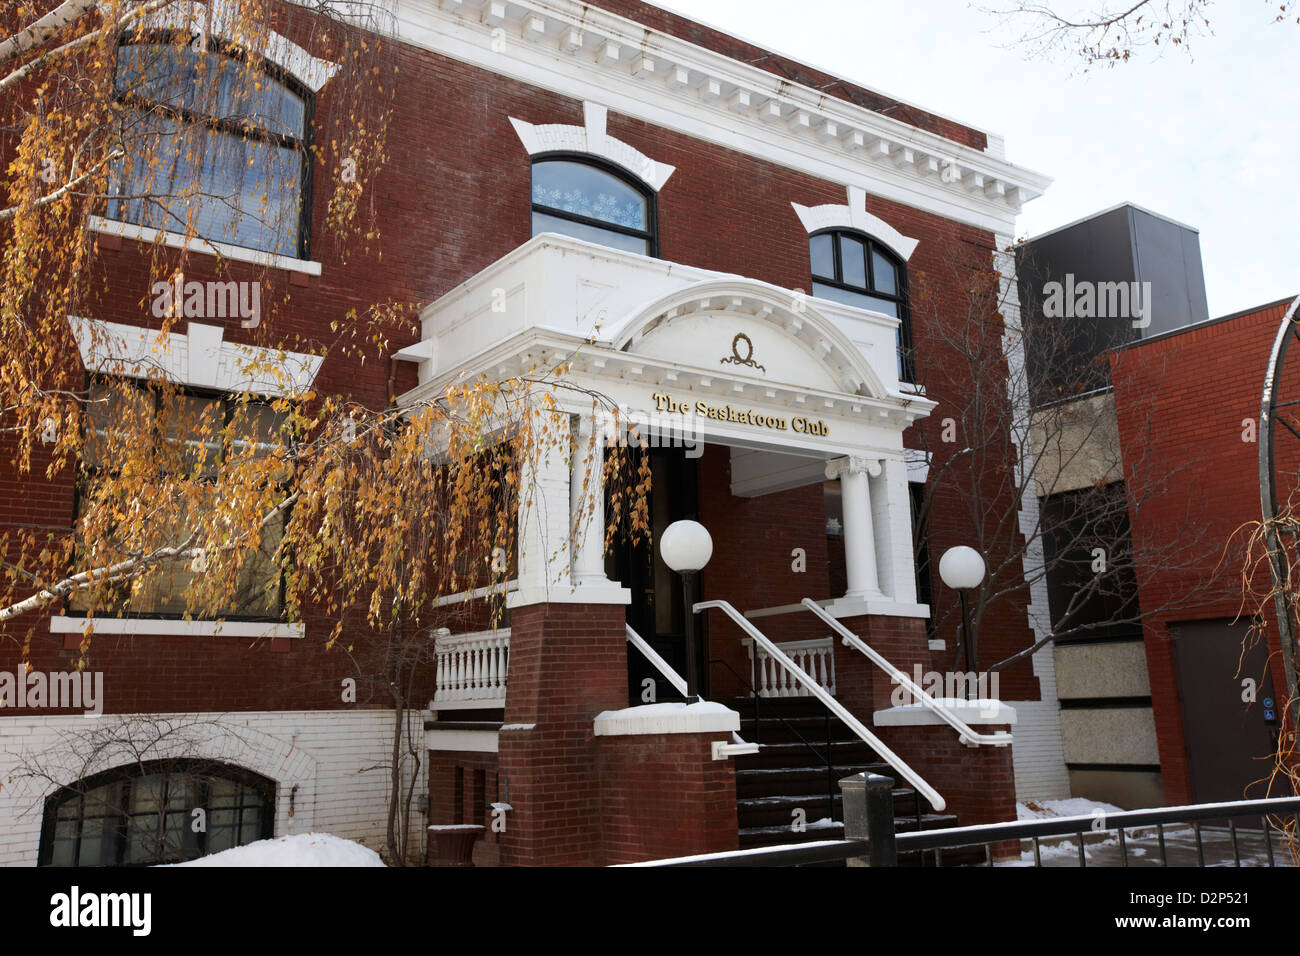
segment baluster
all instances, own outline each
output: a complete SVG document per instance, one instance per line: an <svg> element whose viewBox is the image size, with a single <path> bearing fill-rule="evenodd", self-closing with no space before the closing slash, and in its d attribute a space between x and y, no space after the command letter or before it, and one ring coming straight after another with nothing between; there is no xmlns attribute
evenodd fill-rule
<svg viewBox="0 0 1300 956"><path fill-rule="evenodd" d="M435 699L438 699L443 693L445 689L444 683L445 675L445 655L440 651L436 651Z"/></svg>

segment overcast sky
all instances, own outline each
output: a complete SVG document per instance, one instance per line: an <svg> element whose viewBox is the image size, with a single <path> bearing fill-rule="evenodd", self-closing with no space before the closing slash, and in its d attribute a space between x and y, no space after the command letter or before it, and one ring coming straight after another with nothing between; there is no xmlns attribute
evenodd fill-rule
<svg viewBox="0 0 1300 956"><path fill-rule="evenodd" d="M1020 237L1032 236L1127 200L1198 229L1211 318L1300 293L1300 85L1294 80L1300 25L1271 23L1267 5L1255 0L1221 0L1209 9L1214 34L1194 39L1193 58L1176 51L1086 73L1064 52L1050 60L1032 59L995 20L960 0L654 0L663 6L882 92L1006 137L1008 160L1054 177L1045 195L1025 206L1017 226Z"/></svg>

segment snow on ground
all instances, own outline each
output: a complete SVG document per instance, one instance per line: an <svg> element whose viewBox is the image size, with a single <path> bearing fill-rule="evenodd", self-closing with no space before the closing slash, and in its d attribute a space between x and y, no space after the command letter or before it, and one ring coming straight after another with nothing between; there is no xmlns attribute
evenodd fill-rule
<svg viewBox="0 0 1300 956"><path fill-rule="evenodd" d="M224 867L383 867L383 862L376 852L358 843L324 833L304 833L259 841L175 865L180 866Z"/></svg>
<svg viewBox="0 0 1300 956"><path fill-rule="evenodd" d="M1017 802L1017 819L1024 820L1047 819L1061 817L1096 815L1097 810L1104 814L1122 811L1120 807L1108 803L1081 798L1070 798L1054 800Z"/></svg>

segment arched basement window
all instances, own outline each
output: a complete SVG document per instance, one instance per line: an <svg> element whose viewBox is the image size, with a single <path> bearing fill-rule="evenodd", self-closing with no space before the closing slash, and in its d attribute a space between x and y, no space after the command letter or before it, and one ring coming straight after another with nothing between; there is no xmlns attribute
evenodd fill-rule
<svg viewBox="0 0 1300 956"><path fill-rule="evenodd" d="M243 769L210 761L177 759L147 762L105 771L64 787L46 799L39 857L41 866L128 866L180 862L273 836L275 782Z"/></svg>
<svg viewBox="0 0 1300 956"><path fill-rule="evenodd" d="M653 193L613 165L592 158L567 155L535 157L532 166L532 235L553 232L627 251L653 256L657 254Z"/></svg>
<svg viewBox="0 0 1300 956"><path fill-rule="evenodd" d="M128 108L124 130L128 157L115 169L106 218L178 233L192 231L201 238L292 257L307 257L306 212L310 173L309 142L312 96L304 86L268 62L254 71L241 51L210 38L207 47L183 45L164 32L141 42L123 42L118 48L114 82L117 99Z"/></svg>
<svg viewBox="0 0 1300 956"><path fill-rule="evenodd" d="M810 252L813 294L833 301L892 316L900 320L897 335L898 373L901 381L914 381L910 321L907 299L905 264L884 246L865 234L849 230L835 229L814 233L810 239Z"/></svg>

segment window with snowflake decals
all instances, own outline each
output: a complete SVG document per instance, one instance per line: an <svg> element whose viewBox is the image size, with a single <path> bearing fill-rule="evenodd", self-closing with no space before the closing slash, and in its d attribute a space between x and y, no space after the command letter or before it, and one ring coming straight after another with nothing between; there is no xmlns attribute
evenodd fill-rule
<svg viewBox="0 0 1300 956"><path fill-rule="evenodd" d="M650 256L656 255L653 195L611 164L598 163L587 157L553 156L535 158L532 167L532 235L551 232Z"/></svg>

